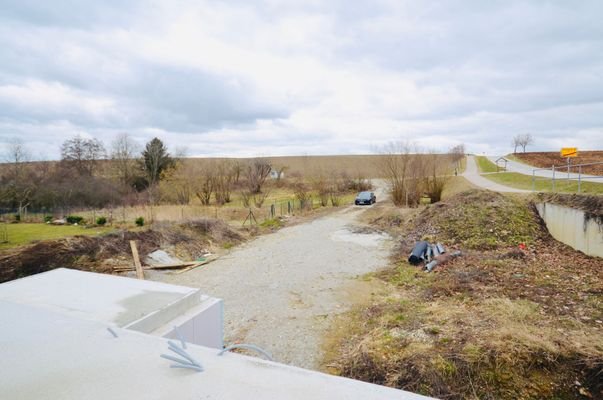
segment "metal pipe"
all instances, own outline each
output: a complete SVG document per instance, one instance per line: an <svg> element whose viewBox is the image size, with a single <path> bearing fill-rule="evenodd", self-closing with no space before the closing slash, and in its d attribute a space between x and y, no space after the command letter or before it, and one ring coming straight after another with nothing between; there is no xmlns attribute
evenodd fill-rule
<svg viewBox="0 0 603 400"><path fill-rule="evenodd" d="M425 252L425 258L427 262L431 261L432 255L433 254L432 251L431 245L428 244L428 245Z"/></svg>
<svg viewBox="0 0 603 400"><path fill-rule="evenodd" d="M425 241L420 241L415 244L415 245L409 257L408 262L413 265L418 265L424 259L424 255L429 244Z"/></svg>
<svg viewBox="0 0 603 400"><path fill-rule="evenodd" d="M193 358L186 352L183 350L179 348L174 346L169 346L168 349L176 353L190 361L193 365L201 366L201 364Z"/></svg>
<svg viewBox="0 0 603 400"><path fill-rule="evenodd" d="M440 243L436 243L436 245L438 249L440 254L442 254L446 252L446 250L442 244Z"/></svg>
<svg viewBox="0 0 603 400"><path fill-rule="evenodd" d="M165 359L179 363L184 365L188 365L197 366L193 364L186 360L183 360L179 358L166 354L161 354L160 357Z"/></svg>
<svg viewBox="0 0 603 400"><path fill-rule="evenodd" d="M439 261L438 260L434 260L432 261L426 265L426 268L427 272L431 272L433 268L435 268L439 263Z"/></svg>
<svg viewBox="0 0 603 400"><path fill-rule="evenodd" d="M196 366L191 365L173 364L169 366L171 367L169 368L176 368L189 369L194 370L198 372L202 372L205 371L201 368Z"/></svg>
<svg viewBox="0 0 603 400"><path fill-rule="evenodd" d="M437 244L435 244L431 246L434 257L438 257L436 256L440 255L440 252L438 248Z"/></svg>
<svg viewBox="0 0 603 400"><path fill-rule="evenodd" d="M234 344L223 349L218 353L218 357L222 355L226 352L228 352L235 349L241 348L245 349L254 350L262 354L266 357L271 361L274 361L272 357L269 353L257 346L250 344Z"/></svg>

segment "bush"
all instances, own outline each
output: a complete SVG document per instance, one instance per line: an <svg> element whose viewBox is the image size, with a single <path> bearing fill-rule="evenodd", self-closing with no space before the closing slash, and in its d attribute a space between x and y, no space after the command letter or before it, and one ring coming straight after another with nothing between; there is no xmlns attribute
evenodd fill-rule
<svg viewBox="0 0 603 400"><path fill-rule="evenodd" d="M144 218L142 217L138 217L137 219L136 217L135 224L140 227L144 226Z"/></svg>
<svg viewBox="0 0 603 400"><path fill-rule="evenodd" d="M20 214L15 214L15 216L14 217L16 222L20 222L21 218Z"/></svg>
<svg viewBox="0 0 603 400"><path fill-rule="evenodd" d="M52 222L53 220L53 216L51 215L46 215L48 216L44 216L44 221L45 223Z"/></svg>
<svg viewBox="0 0 603 400"><path fill-rule="evenodd" d="M107 221L106 217L102 216L101 216L96 219L96 224L102 226L104 226L105 225Z"/></svg>
<svg viewBox="0 0 603 400"><path fill-rule="evenodd" d="M74 215L68 215L66 219L67 223L72 224L79 224L84 222L85 221L83 217Z"/></svg>

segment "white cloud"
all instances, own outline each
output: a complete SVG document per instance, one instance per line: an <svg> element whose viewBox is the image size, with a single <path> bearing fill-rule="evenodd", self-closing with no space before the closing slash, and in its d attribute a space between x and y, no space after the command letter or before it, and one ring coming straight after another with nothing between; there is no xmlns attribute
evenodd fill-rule
<svg viewBox="0 0 603 400"><path fill-rule="evenodd" d="M603 29L598 17L603 10L596 0L576 4L507 2L493 3L459 1L446 3L393 1L359 2L350 7L348 2L219 2L157 1L152 6L132 1L122 13L120 3L98 4L88 10L59 2L51 7L41 8L11 1L0 21L0 57L7 61L0 66L0 138L34 131L53 132L53 141L69 137L74 132L86 132L108 142L118 132L127 131L145 141L157 135L174 147L187 143L190 155L221 155L367 153L376 145L399 139L415 140L425 147L443 149L462 141L479 152L501 153L509 151L510 136L529 131L536 137L535 149L554 149L572 139L580 147L603 148Z"/></svg>

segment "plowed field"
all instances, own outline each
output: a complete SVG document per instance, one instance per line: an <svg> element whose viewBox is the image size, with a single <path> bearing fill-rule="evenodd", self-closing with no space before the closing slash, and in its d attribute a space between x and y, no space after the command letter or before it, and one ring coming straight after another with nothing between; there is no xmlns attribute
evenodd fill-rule
<svg viewBox="0 0 603 400"><path fill-rule="evenodd" d="M517 153L513 155L521 161L532 166L543 168L551 168L552 165L559 166L566 166L566 159L561 157L559 152L529 152L527 153ZM599 162L603 162L603 151L579 151L578 156L571 159L571 164L575 165L580 164L587 164ZM587 166L582 167L582 172L586 174L599 175L603 175L603 164ZM578 173L578 168L572 168L571 172Z"/></svg>

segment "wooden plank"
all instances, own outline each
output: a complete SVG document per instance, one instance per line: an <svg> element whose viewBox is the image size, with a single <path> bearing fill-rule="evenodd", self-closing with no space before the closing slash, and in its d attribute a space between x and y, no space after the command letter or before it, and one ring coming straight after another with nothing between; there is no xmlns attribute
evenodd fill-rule
<svg viewBox="0 0 603 400"><path fill-rule="evenodd" d="M150 265L143 268L145 269L175 269L187 267L199 263L195 261L191 262L185 262L174 264L168 264Z"/></svg>
<svg viewBox="0 0 603 400"><path fill-rule="evenodd" d="M209 263L217 259L217 257L213 258L204 260L206 261L199 262L193 265L183 269L176 272L174 273L177 274L181 274L189 271L198 267Z"/></svg>
<svg viewBox="0 0 603 400"><path fill-rule="evenodd" d="M177 264L169 264L157 265L143 266L142 269L145 270L151 270L158 269L156 270L167 269L178 269L187 267L195 265L200 262L185 262ZM129 266L116 266L112 268L115 271L122 271L126 272L135 270L135 267Z"/></svg>
<svg viewBox="0 0 603 400"><path fill-rule="evenodd" d="M143 279L144 281L144 273L141 265L137 248L135 240L131 240L130 243L131 248L135 266L136 270L136 274L138 279Z"/></svg>

